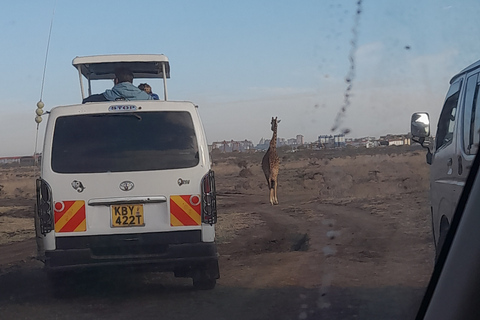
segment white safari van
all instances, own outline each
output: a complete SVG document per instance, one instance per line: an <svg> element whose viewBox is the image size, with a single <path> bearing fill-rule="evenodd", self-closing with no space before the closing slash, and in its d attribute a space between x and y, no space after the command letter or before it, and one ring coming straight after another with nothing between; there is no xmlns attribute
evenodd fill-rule
<svg viewBox="0 0 480 320"><path fill-rule="evenodd" d="M37 183L36 226L38 253L54 283L64 271L98 267L119 269L122 265L130 269L172 271L179 277L192 277L194 288L213 289L219 276L218 260L215 241L216 205L215 183L206 138L196 106L190 102L167 101L166 79L170 77L170 69L167 57L163 55L111 55L107 56L76 57L72 63L79 73L82 95L84 99L84 82L88 83L88 93L91 94L91 80L114 79L114 70L127 67L137 79L163 78L164 100L108 101L55 107L48 113L40 176Z"/></svg>
<svg viewBox="0 0 480 320"><path fill-rule="evenodd" d="M430 193L433 233L438 255L451 223L452 218L474 158L477 152L480 139L480 60L460 72L451 79L450 85L438 123L436 135L432 153L428 145L427 161L431 166ZM427 113L419 112L412 115L411 131L415 140L425 146L425 140L430 134L430 120Z"/></svg>

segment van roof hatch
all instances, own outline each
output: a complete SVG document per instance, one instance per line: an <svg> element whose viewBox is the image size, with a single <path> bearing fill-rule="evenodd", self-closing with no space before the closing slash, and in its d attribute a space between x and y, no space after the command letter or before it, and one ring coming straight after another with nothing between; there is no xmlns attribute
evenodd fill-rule
<svg viewBox="0 0 480 320"><path fill-rule="evenodd" d="M88 90L90 96L91 94L91 80L106 80L115 78L115 70L118 68L128 68L133 74L135 78L162 78L164 83L164 92L165 100L167 100L166 78L170 78L170 68L168 58L162 54L118 54L114 55L102 55L79 57L74 58L72 62L73 66L79 71L80 84L82 93L82 99L85 98L83 86L82 75L88 80Z"/></svg>

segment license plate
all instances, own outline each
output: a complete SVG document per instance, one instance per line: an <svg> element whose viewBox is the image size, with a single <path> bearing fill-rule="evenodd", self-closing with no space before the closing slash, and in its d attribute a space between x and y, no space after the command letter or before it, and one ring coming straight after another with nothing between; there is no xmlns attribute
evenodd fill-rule
<svg viewBox="0 0 480 320"><path fill-rule="evenodd" d="M112 223L112 227L122 227L141 226L145 226L144 221L143 204L130 204L126 205L112 205L111 207Z"/></svg>

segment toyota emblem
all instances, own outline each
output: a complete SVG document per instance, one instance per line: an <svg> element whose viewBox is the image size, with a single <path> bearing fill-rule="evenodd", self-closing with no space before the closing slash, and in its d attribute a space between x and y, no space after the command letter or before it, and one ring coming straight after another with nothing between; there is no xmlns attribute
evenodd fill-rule
<svg viewBox="0 0 480 320"><path fill-rule="evenodd" d="M133 189L134 187L134 183L130 181L123 181L122 183L121 181L119 188L123 191L129 191Z"/></svg>

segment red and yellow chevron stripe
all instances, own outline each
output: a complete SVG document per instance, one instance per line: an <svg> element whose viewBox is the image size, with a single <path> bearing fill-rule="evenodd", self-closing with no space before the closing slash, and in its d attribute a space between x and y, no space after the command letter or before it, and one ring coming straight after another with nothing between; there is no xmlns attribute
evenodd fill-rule
<svg viewBox="0 0 480 320"><path fill-rule="evenodd" d="M176 226L197 226L201 224L201 204L200 195L171 195L170 198L170 225L175 227Z"/></svg>
<svg viewBox="0 0 480 320"><path fill-rule="evenodd" d="M85 201L62 201L60 202L55 202L55 232L79 232L86 231L86 220Z"/></svg>

